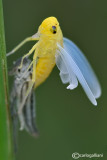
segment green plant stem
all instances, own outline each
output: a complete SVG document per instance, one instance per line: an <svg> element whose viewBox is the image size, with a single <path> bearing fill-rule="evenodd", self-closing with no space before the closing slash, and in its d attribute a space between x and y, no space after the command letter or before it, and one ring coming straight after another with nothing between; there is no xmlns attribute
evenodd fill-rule
<svg viewBox="0 0 107 160"><path fill-rule="evenodd" d="M10 123L9 112L8 94L8 90L7 75L6 57L6 52L5 41L4 30L3 13L2 0L0 0L0 160L13 160L13 155L11 137Z"/></svg>

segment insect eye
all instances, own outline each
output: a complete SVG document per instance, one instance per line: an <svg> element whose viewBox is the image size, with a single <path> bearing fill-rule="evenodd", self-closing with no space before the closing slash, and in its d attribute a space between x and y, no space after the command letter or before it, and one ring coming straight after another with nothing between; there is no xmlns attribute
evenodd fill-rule
<svg viewBox="0 0 107 160"><path fill-rule="evenodd" d="M51 31L53 34L56 34L57 31L56 26L52 26Z"/></svg>
<svg viewBox="0 0 107 160"><path fill-rule="evenodd" d="M22 69L18 68L18 72L22 71L20 70Z"/></svg>
<svg viewBox="0 0 107 160"><path fill-rule="evenodd" d="M30 67L28 71L31 71L31 69Z"/></svg>

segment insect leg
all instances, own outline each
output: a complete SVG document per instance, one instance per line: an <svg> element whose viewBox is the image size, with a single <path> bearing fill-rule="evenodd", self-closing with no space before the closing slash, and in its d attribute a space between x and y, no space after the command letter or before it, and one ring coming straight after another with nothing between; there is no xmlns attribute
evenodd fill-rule
<svg viewBox="0 0 107 160"><path fill-rule="evenodd" d="M32 78L30 82L29 80L29 86L26 93L24 98L20 106L18 113L20 116L22 114L23 108L27 98L29 95L30 94L31 94L32 89L34 86L36 78L36 72L35 74L36 66L36 61L37 55L35 52L33 59L33 69ZM23 128L23 125L22 126L21 124L20 130L24 129ZM22 124L23 124L23 120L22 119Z"/></svg>
<svg viewBox="0 0 107 160"><path fill-rule="evenodd" d="M37 53L35 51L33 58L33 69L32 78L32 82L35 82L36 76L36 65Z"/></svg>
<svg viewBox="0 0 107 160"><path fill-rule="evenodd" d="M11 51L9 53L8 52L6 56L9 56L16 52L18 49L22 47L25 43L29 41L31 41L35 40L33 41L37 40L38 40L38 39L32 36L33 37L29 37L24 40Z"/></svg>
<svg viewBox="0 0 107 160"><path fill-rule="evenodd" d="M27 57L32 54L32 53L36 48L38 44L37 42L28 53L22 57L21 63L19 67L20 68L22 68L24 58Z"/></svg>
<svg viewBox="0 0 107 160"><path fill-rule="evenodd" d="M20 124L20 130L23 130L25 126L25 123L23 114L22 109L20 112L20 107L23 108L25 104L28 97L27 96L25 102L23 99L25 98L26 88L26 81L25 83L22 87L21 90L21 94L19 95L17 108L18 113L17 111L18 115L18 116ZM28 94L28 96L29 96L29 95Z"/></svg>
<svg viewBox="0 0 107 160"><path fill-rule="evenodd" d="M23 113L22 114L23 108L24 106L28 97L31 93L32 87L33 89L34 83L31 81L29 81L29 86L26 93L23 98L23 100L20 105L20 108L18 110L18 114L20 118L20 122L21 126L20 125L20 130L23 130L24 126Z"/></svg>

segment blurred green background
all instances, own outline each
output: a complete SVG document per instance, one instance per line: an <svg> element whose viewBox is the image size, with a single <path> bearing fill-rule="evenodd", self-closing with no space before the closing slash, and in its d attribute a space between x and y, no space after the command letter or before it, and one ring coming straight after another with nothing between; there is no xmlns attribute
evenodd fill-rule
<svg viewBox="0 0 107 160"><path fill-rule="evenodd" d="M52 1L48 0L19 0L17 1L13 0L9 1L7 0L3 0L4 8L5 28L7 51L8 52L21 41L25 38L32 35L37 32L38 27L41 23L46 17L53 16L57 17L60 23L61 28L65 37L72 39L84 52L94 69L100 81L102 88L103 93L100 99L98 99L98 106L96 107L92 105L86 96L80 85L76 89L71 91L66 89L66 85L63 85L60 79L58 69L55 67L53 71L47 81L40 86L36 91L36 99L37 103L36 107L37 113L37 120L38 128L40 132L40 137L37 139L30 137L25 131L19 132L19 149L17 155L17 160L30 160L72 160L72 153L76 152L81 153L102 153L105 155L102 159L106 160L107 156L107 86L107 1L105 0L100 1L96 0L65 0L67 1L56 0ZM30 42L25 45L14 55L8 58L8 71L12 66L12 62L24 54L27 53L34 43L35 42Z"/></svg>

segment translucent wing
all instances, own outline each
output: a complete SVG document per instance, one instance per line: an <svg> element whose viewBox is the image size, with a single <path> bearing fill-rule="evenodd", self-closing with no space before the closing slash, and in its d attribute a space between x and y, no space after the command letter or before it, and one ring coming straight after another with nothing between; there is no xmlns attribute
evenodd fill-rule
<svg viewBox="0 0 107 160"><path fill-rule="evenodd" d="M92 69L89 63L83 54L77 46L71 41L65 38L64 39L64 48L62 48L58 43L59 53L59 54L62 58L64 65L65 63L66 68L69 68L68 74L70 74L70 72L74 72L73 73L77 78L82 86L84 90L91 102L95 105L97 105L96 98L98 98L101 94L101 89L98 81L95 74Z"/></svg>
<svg viewBox="0 0 107 160"><path fill-rule="evenodd" d="M66 65L66 60L61 54L60 56L60 52L57 52L56 59L56 64L58 68L60 71L60 76L63 83L69 83L70 85L66 88L69 89L73 89L77 87L78 83L77 79L75 75L69 65L70 64Z"/></svg>

